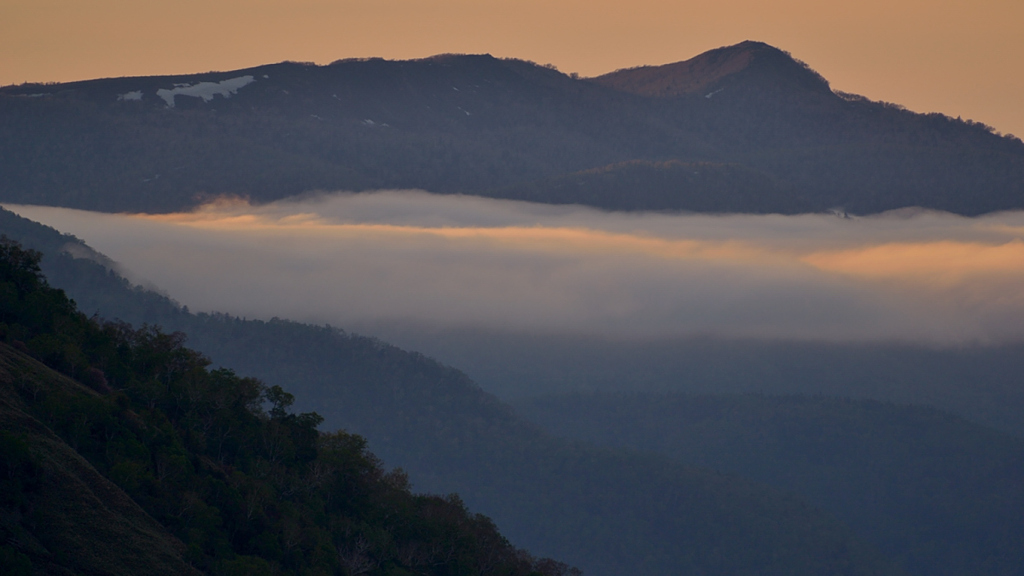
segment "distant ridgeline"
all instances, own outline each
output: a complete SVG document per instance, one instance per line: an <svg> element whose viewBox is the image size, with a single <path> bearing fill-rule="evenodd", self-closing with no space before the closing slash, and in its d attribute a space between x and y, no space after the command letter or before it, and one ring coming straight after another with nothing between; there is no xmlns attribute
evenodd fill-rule
<svg viewBox="0 0 1024 576"><path fill-rule="evenodd" d="M568 576L580 572L554 560L537 560L510 545L487 517L470 514L458 496L413 496L403 471L386 472L361 437L343 432L323 433L316 429L323 419L315 413L291 413L292 394L224 369L210 370L207 358L182 346L183 336L119 323L102 324L81 314L60 290L50 288L40 274L38 254L5 239L0 239L0 571L4 574L224 574L228 575L327 574Z"/></svg>
<svg viewBox="0 0 1024 576"><path fill-rule="evenodd" d="M171 211L184 209L217 195L241 195L260 203L309 191L409 188L555 203L576 203L617 210L671 210L799 213L842 208L851 213L870 213L913 205L970 215L1024 207L1024 143L977 123L934 114L915 114L893 105L833 92L825 79L782 51L762 43L744 42L674 64L623 70L584 80L529 62L468 55L443 55L416 61L344 60L325 66L288 62L238 71L181 76L124 78L0 87L0 201L112 211Z"/></svg>

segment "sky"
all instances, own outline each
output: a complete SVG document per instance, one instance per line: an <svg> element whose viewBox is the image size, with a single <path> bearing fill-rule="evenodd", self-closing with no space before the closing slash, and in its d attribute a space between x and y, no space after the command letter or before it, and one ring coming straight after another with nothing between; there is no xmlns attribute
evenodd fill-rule
<svg viewBox="0 0 1024 576"><path fill-rule="evenodd" d="M401 322L446 328L481 328L496 331L650 339L688 335L851 342L908 342L944 346L1024 341L1024 212L997 213L975 218L917 210L903 210L870 217L844 218L833 215L721 215L607 212L579 206L557 206L410 191L386 191L375 193L318 195L257 206L226 199L188 213L153 215L104 214L49 207L5 206L16 213L75 235L119 263L129 279L159 288L194 311L220 311L250 318L278 317L343 327Z"/></svg>
<svg viewBox="0 0 1024 576"><path fill-rule="evenodd" d="M857 2L810 0L630 0L203 0L159 1L143 0L0 0L0 84L228 70L287 60L325 62L352 57L418 58L440 53L486 53L553 64L563 71L592 76L625 67L662 64L688 59L704 51L746 40L760 40L788 51L831 80L833 88L899 104L919 112L940 112L990 124L1002 133L1024 134L1024 2L1017 0L864 0Z"/></svg>

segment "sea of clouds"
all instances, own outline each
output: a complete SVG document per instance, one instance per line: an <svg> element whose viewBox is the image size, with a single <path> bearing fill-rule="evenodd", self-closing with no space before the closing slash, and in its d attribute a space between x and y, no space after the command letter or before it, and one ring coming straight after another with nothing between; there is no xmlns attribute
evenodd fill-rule
<svg viewBox="0 0 1024 576"><path fill-rule="evenodd" d="M278 317L343 326L390 322L514 331L641 338L687 335L851 341L909 341L935 344L994 343L1024 339L1024 212L1007 212L972 218L920 210L903 210L874 216L847 218L829 214L783 215L727 215L607 212L579 206L557 206L410 191L318 194L257 206L239 200L222 200L185 214L108 214L39 206L4 206L16 213L75 235L117 262L133 280L155 285L194 311L221 311L251 318Z"/></svg>

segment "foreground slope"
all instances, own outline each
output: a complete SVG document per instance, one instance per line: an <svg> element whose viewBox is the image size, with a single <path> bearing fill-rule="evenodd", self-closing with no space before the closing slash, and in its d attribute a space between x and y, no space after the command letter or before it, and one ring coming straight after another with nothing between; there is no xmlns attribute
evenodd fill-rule
<svg viewBox="0 0 1024 576"><path fill-rule="evenodd" d="M449 576L486 573L513 576L563 576L579 572L553 560L537 560L507 543L487 517L469 514L457 496L413 496L401 471L385 473L361 437L343 433L321 434L315 428L323 419L314 413L293 414L288 409L295 398L281 389L225 370L208 370L205 357L181 346L181 336L87 319L61 291L49 288L38 272L39 255L3 239L0 243L0 444L4 466L1 526L5 540L0 556L4 573L171 574L426 574Z"/></svg>
<svg viewBox="0 0 1024 576"><path fill-rule="evenodd" d="M69 393L91 398L98 396L95 392L55 372L6 344L0 344L0 448L3 452L4 477L0 482L3 489L3 520L0 529L6 543L7 567L14 574L19 568L18 556L22 556L21 569L34 567L39 574L85 573L94 574L130 574L143 570L150 574L199 574L186 560L184 544L150 516L118 486L99 473L91 464L32 414L32 410L27 404L40 397L54 397Z"/></svg>
<svg viewBox="0 0 1024 576"><path fill-rule="evenodd" d="M458 490L471 508L488 514L516 544L572 562L592 574L736 573L783 574L900 574L898 569L829 516L791 496L747 480L631 453L591 449L553 438L520 421L507 406L482 391L459 371L375 340L345 334L336 330L283 321L257 322L222 316L192 315L154 294L131 289L125 281L92 261L58 254L54 259L75 272L63 276L76 285L75 295L87 308L119 304L125 318L155 321L188 332L191 342L219 362L295 391L297 406L322 413L326 429L341 427L367 436L371 448L389 464L403 466L418 489L432 491ZM58 248L73 239L14 218L4 227L37 237L39 243Z"/></svg>
<svg viewBox="0 0 1024 576"><path fill-rule="evenodd" d="M915 114L894 106L833 92L824 79L782 51L762 43L748 42L708 52L682 63L620 71L593 79L574 78L529 62L464 55L445 55L414 61L344 60L325 66L288 62L237 71L177 76L105 79L63 84L0 87L0 200L112 211L169 211L185 209L213 196L235 194L263 202L313 190L408 188L630 210L677 210L799 213L841 208L857 214L917 205L968 215L1024 207L1024 142L999 136L986 127L937 114Z"/></svg>

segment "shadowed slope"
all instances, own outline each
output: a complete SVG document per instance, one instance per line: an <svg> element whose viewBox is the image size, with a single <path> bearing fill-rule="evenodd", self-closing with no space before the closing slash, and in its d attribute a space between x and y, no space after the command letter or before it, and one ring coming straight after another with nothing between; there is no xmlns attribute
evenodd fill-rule
<svg viewBox="0 0 1024 576"><path fill-rule="evenodd" d="M182 559L186 547L147 513L121 489L99 473L92 465L30 413L24 399L37 402L49 396L75 395L98 396L95 392L57 373L7 345L0 343L0 434L5 434L4 440L23 443L31 457L33 473L26 475L24 513L4 514L0 533L47 574L64 574L66 570L101 575L144 573L158 575L200 574Z"/></svg>

